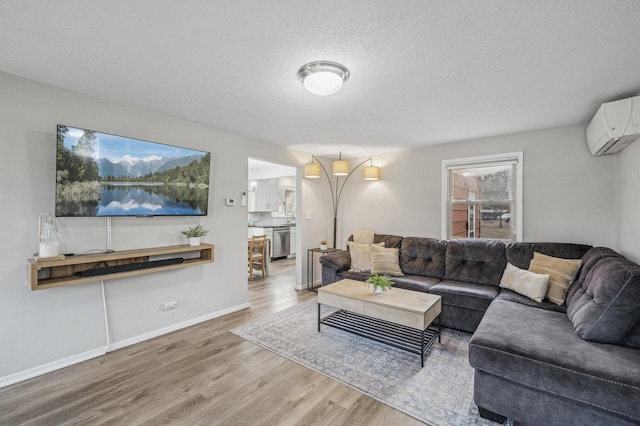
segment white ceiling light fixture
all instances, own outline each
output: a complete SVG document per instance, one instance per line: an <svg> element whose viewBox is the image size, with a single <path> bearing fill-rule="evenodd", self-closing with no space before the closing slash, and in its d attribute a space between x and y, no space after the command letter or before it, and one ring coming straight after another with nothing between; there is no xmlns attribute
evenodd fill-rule
<svg viewBox="0 0 640 426"><path fill-rule="evenodd" d="M342 87L344 82L348 80L350 74L347 68L337 63L328 61L316 61L304 65L299 69L297 74L299 79L307 90L313 94L320 96L327 96L338 92Z"/></svg>

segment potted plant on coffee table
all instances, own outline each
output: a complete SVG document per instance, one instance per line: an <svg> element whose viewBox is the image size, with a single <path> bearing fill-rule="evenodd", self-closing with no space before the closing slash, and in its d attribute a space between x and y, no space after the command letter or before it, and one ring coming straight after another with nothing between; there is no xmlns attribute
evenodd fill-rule
<svg viewBox="0 0 640 426"><path fill-rule="evenodd" d="M188 238L191 246L196 246L200 245L200 238L207 235L209 231L203 228L199 223L197 226L191 227L186 230L182 231L183 235Z"/></svg>
<svg viewBox="0 0 640 426"><path fill-rule="evenodd" d="M328 246L327 245L327 241L325 240L321 240L320 243L320 250L324 251L327 250Z"/></svg>
<svg viewBox="0 0 640 426"><path fill-rule="evenodd" d="M391 289L393 282L390 276L374 274L365 281L365 285L370 284L374 285L374 294L378 295L383 293L381 292Z"/></svg>

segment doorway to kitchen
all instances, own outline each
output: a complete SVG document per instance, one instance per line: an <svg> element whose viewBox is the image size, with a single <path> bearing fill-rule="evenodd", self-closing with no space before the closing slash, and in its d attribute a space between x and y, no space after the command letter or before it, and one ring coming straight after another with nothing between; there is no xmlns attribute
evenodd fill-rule
<svg viewBox="0 0 640 426"><path fill-rule="evenodd" d="M266 235L268 240L267 249L267 275L271 278L291 278L291 288L295 289L296 263L299 256L296 250L297 231L296 224L297 215L296 198L297 189L296 168L255 158L248 158L248 184L247 188L248 234L249 240L254 235ZM259 270L254 270L253 276L248 278L252 281L265 279Z"/></svg>

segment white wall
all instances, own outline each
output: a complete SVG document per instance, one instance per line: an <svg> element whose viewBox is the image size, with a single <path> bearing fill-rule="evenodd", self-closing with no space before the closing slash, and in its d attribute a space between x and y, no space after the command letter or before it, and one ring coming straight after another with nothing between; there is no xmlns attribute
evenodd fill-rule
<svg viewBox="0 0 640 426"><path fill-rule="evenodd" d="M426 147L407 151L373 156L373 164L382 167L382 180L369 182L362 180L360 169L346 183L338 215L339 247L344 247L346 239L353 231L366 228L382 233L439 238L441 219L441 160L448 159L520 151L524 153L523 217L524 221L523 237L524 241L550 241L584 243L615 248L616 244L614 221L614 157L592 157L587 148L584 125L571 126ZM350 164L354 165L363 159L351 159Z"/></svg>
<svg viewBox="0 0 640 426"><path fill-rule="evenodd" d="M309 156L282 147L142 110L99 100L68 91L0 73L0 145L2 152L0 207L0 296L0 386L57 366L101 353L107 343L100 282L31 292L27 283L26 262L36 250L38 215L43 212L54 212L56 124L60 123L148 140L210 151L212 155L212 170L208 216L200 218L113 218L112 248L116 250L184 244L180 231L199 222L211 232L203 241L215 244L215 263L105 282L111 343L117 347L184 324L247 306L246 238L247 208L224 206L224 197L239 197L247 188L247 158L251 156L299 167ZM57 222L62 238L61 251L78 253L106 247L106 218L58 218ZM160 303L178 299L179 309L163 312L159 310ZM304 234L304 226L300 226L298 239ZM297 272L299 284L302 273L302 265ZM301 241L303 247L312 243Z"/></svg>
<svg viewBox="0 0 640 426"><path fill-rule="evenodd" d="M616 180L616 226L618 246L618 251L637 263L640 263L640 222L639 218L640 212L640 142L636 142L631 145L621 152L615 155L617 161Z"/></svg>
<svg viewBox="0 0 640 426"><path fill-rule="evenodd" d="M261 167L250 169L249 168L248 177L249 180L253 180L275 178L279 178L285 176L290 177L296 175L296 169L286 165L278 164L274 164L271 166ZM291 185L295 187L295 182Z"/></svg>

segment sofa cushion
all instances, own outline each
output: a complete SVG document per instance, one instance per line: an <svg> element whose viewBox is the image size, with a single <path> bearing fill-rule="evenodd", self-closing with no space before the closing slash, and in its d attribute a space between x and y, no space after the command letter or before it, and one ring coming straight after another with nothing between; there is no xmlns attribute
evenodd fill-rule
<svg viewBox="0 0 640 426"><path fill-rule="evenodd" d="M620 344L635 347L640 347L640 328L638 324L640 320L640 266L622 257L613 256L601 258L590 268L570 299L567 300L567 313L578 335L584 339L598 342Z"/></svg>
<svg viewBox="0 0 640 426"><path fill-rule="evenodd" d="M563 259L542 254L535 251L532 261L529 266L529 271L540 274L549 274L548 288L546 294L546 298L552 302L560 305L564 303L565 295L581 264L581 259Z"/></svg>
<svg viewBox="0 0 640 426"><path fill-rule="evenodd" d="M497 240L461 240L452 240L448 242L446 247L445 270L444 279L464 282L490 285L498 287L501 278L506 265L505 250L505 243Z"/></svg>
<svg viewBox="0 0 640 426"><path fill-rule="evenodd" d="M401 277L393 277L391 280L395 282L394 287L401 288L409 290L425 292L429 292L429 288L441 281L439 279L431 277L427 277L416 275L405 275Z"/></svg>
<svg viewBox="0 0 640 426"><path fill-rule="evenodd" d="M445 280L436 284L429 289L430 293L442 296L442 304L479 311L485 311L490 304L497 296L499 292L499 288L497 287L471 283Z"/></svg>
<svg viewBox="0 0 640 426"><path fill-rule="evenodd" d="M401 268L406 275L419 275L441 279L444 277L445 263L445 257L447 241L430 238L409 237L405 237L402 242L400 253L400 262Z"/></svg>
<svg viewBox="0 0 640 426"><path fill-rule="evenodd" d="M394 235L382 234L376 234L374 238L374 243L378 244L384 242L384 246L388 248L400 248L402 243L403 237Z"/></svg>
<svg viewBox="0 0 640 426"><path fill-rule="evenodd" d="M587 251L582 258L582 264L578 271L577 275L566 294L566 302L569 303L569 300L572 299L575 292L581 286L589 272L600 259L607 257L615 257L622 258L624 257L610 248L602 247L595 247Z"/></svg>
<svg viewBox="0 0 640 426"><path fill-rule="evenodd" d="M558 305L549 301L550 300L543 299L541 303L539 303L526 296L524 296L513 291L505 288L504 287L496 298L498 300L504 300L514 302L533 307L538 308L559 312L566 313L566 304Z"/></svg>
<svg viewBox="0 0 640 426"><path fill-rule="evenodd" d="M399 249L395 248L387 248L374 245L371 248L371 273L374 274L396 276L402 276L404 275L401 270L399 264Z"/></svg>
<svg viewBox="0 0 640 426"><path fill-rule="evenodd" d="M519 294L523 295L539 303L543 300L547 292L549 278L549 274L539 274L523 269L519 268L507 263L502 277L500 281L500 287L512 290Z"/></svg>
<svg viewBox="0 0 640 426"><path fill-rule="evenodd" d="M513 242L506 244L505 249L506 261L522 269L528 269L530 262L533 258L535 252L541 253L550 256L566 259L581 259L585 253L593 247L589 245L566 243L540 242Z"/></svg>
<svg viewBox="0 0 640 426"><path fill-rule="evenodd" d="M582 263L573 282L570 286L565 296L565 303L568 303L575 296L576 292L582 285L588 273L599 260L604 257L624 257L610 248L602 247L595 247L587 251L582 258Z"/></svg>
<svg viewBox="0 0 640 426"><path fill-rule="evenodd" d="M615 415L625 414L640 423L638 404L640 396L640 376L637 372L640 364L640 350L617 345L595 344L581 339L576 335L571 323L565 314L541 309L533 309L524 305L503 300L495 300L486 312L469 344L469 363L475 368L515 383L600 409Z"/></svg>

